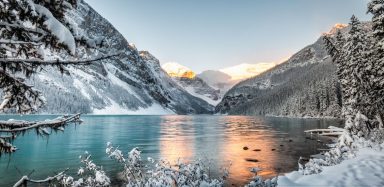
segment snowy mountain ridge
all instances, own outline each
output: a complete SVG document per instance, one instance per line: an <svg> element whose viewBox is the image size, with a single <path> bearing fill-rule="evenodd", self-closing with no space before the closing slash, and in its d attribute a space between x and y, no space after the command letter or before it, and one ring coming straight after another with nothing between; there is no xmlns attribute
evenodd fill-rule
<svg viewBox="0 0 384 187"><path fill-rule="evenodd" d="M255 77L240 82L227 92L220 103L216 107L216 112L226 114L259 115L289 116L298 117L340 117L342 103L340 87L336 74L336 66L328 55L323 40L323 35L314 43L304 48L295 54L287 61ZM339 26L342 33L346 33L349 27ZM331 32L337 33L333 28Z"/></svg>

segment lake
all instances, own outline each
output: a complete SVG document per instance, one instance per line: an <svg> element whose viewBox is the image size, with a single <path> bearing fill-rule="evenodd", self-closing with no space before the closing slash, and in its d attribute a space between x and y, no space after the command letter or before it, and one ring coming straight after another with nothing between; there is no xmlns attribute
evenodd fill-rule
<svg viewBox="0 0 384 187"><path fill-rule="evenodd" d="M299 119L268 117L229 116L179 116L175 115L167 116L101 116L85 115L81 117L84 122L80 125L69 125L64 132L53 133L48 137L38 137L34 131L27 133L23 136L16 139L13 143L20 149L10 156L4 154L0 159L0 186L11 186L21 177L20 173L27 174L33 171L32 178L40 179L70 167L69 173L76 172L80 165L79 155L87 151L91 154L95 163L102 166L112 179L116 178L119 169L113 160L109 159L105 153L106 143L111 142L126 153L135 147L139 147L142 152L143 160L149 156L156 159L162 158L174 163L179 159L186 162L200 158L210 160L212 167L212 172L216 174L221 171L220 168L229 166L230 178L227 185L237 184L241 185L246 183L252 176L249 168L256 167L263 169L259 174L266 178L292 171L297 169L297 162L300 156L308 157L313 154L319 153L318 148L325 148L326 140L317 141L305 138L304 130L316 128L326 128L330 126L342 126L342 121L331 119ZM0 120L15 119L38 120L51 119L56 116L44 115L11 116L3 115ZM258 160L258 162L248 162L249 158ZM261 151L252 151L259 148ZM244 150L245 145L249 150Z"/></svg>

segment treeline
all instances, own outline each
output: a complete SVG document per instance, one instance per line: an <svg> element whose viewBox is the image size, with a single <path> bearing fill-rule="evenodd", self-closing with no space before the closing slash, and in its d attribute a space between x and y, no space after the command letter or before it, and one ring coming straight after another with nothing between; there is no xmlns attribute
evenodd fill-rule
<svg viewBox="0 0 384 187"><path fill-rule="evenodd" d="M346 35L338 32L335 37L324 37L327 48L333 60L337 65L337 75L341 84L343 101L343 116L346 120L346 127L353 136L363 137L367 137L373 129L383 128L384 108L384 0L372 0L368 5L367 12L373 14L371 28L368 32L360 21L354 16L351 17L350 24L350 30Z"/></svg>

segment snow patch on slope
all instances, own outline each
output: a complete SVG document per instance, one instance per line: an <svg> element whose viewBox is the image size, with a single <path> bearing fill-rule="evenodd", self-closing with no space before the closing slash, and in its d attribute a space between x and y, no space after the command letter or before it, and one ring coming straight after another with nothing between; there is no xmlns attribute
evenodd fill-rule
<svg viewBox="0 0 384 187"><path fill-rule="evenodd" d="M130 94L134 96L135 98L139 100L143 103L146 103L142 99L131 87L131 86L117 77L112 73L108 71L108 75L109 81L110 79L112 83L123 88L124 89ZM109 64L108 65L108 69L111 68L115 68L115 67ZM115 71L119 71L117 70L115 69Z"/></svg>
<svg viewBox="0 0 384 187"><path fill-rule="evenodd" d="M60 90L65 92L69 92L69 90L62 85L57 83L51 78L47 76L42 74L39 74L36 76L46 84L48 84L60 89Z"/></svg>
<svg viewBox="0 0 384 187"><path fill-rule="evenodd" d="M80 91L82 95L86 97L86 98L90 100L91 98L91 97L84 88L85 88L85 86L82 82L77 79L74 79L73 85Z"/></svg>
<svg viewBox="0 0 384 187"><path fill-rule="evenodd" d="M207 94L201 95L203 94L196 93L196 91L194 87L184 87L184 88L187 92L195 97L197 97L203 100L204 100L210 104L214 106L215 106L219 103L220 103L221 100L220 99L214 100L208 96L211 96Z"/></svg>

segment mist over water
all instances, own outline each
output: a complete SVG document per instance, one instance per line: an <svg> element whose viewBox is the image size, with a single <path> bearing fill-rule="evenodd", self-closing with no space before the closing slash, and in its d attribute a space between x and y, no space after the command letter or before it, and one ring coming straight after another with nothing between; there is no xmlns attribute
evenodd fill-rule
<svg viewBox="0 0 384 187"><path fill-rule="evenodd" d="M249 169L257 166L263 170L258 174L264 177L270 177L297 169L297 161L300 156L308 157L312 154L320 153L317 149L324 147L325 140L318 141L305 138L304 130L316 128L326 128L330 126L342 126L342 122L338 120L316 119L299 119L264 117L230 116L81 116L84 121L81 125L69 125L64 132L53 133L48 137L39 137L32 131L17 139L12 143L20 149L10 156L4 154L0 159L0 186L9 186L14 184L21 176L18 171L27 174L34 170L32 178L41 179L68 168L70 174L75 174L80 165L79 155L87 151L91 154L95 163L103 167L106 172L112 179L116 179L117 172L122 170L113 160L109 159L105 153L106 143L111 142L126 154L134 147L139 147L142 152L143 161L149 156L155 159L165 159L172 163L176 163L178 159L186 162L196 159L204 159L212 166L212 175L219 177L223 167L229 167L230 177L228 184L244 184L253 176ZM15 119L42 120L56 117L39 115L27 116L18 116L0 116L0 120ZM250 162L246 159L255 159L259 162ZM249 150L243 150L245 146ZM261 151L253 151L258 148Z"/></svg>

